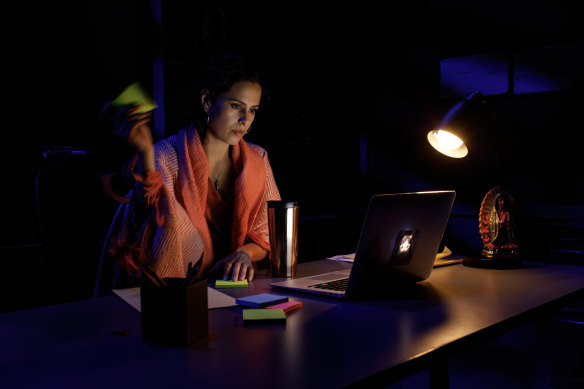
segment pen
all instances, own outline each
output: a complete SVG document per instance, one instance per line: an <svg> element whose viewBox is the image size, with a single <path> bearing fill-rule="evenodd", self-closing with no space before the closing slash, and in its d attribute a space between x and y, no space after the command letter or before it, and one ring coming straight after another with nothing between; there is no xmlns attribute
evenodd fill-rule
<svg viewBox="0 0 584 389"><path fill-rule="evenodd" d="M186 287L198 279L196 277L202 261L203 254L201 254L201 256L197 262L194 266L190 263L188 265L188 271L184 280L181 286Z"/></svg>
<svg viewBox="0 0 584 389"><path fill-rule="evenodd" d="M147 285L146 284L153 286L160 287L161 285L149 274L143 270L141 270L140 273L141 277L141 281L143 285Z"/></svg>
<svg viewBox="0 0 584 389"><path fill-rule="evenodd" d="M157 286L167 286L166 282L160 278L152 268L148 265L147 264L143 270L144 274Z"/></svg>

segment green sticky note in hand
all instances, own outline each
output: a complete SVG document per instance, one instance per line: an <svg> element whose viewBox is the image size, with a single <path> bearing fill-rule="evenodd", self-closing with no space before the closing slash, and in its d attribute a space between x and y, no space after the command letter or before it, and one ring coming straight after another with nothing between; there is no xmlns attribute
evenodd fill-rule
<svg viewBox="0 0 584 389"><path fill-rule="evenodd" d="M216 280L215 287L218 288L244 288L248 287L248 281L246 280L237 281L227 280Z"/></svg>
<svg viewBox="0 0 584 389"><path fill-rule="evenodd" d="M149 112L158 107L152 98L140 83L136 82L126 87L110 104L113 107L117 109L123 108L129 106L140 106L136 113L144 113Z"/></svg>

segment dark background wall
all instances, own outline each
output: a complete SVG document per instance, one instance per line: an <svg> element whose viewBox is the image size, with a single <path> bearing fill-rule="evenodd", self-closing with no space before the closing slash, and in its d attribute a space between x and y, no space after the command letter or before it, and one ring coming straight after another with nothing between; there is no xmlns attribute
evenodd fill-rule
<svg viewBox="0 0 584 389"><path fill-rule="evenodd" d="M1 259L18 285L38 271L72 287L55 294L87 295L101 244L116 206L99 188L98 173L119 169L129 154L98 121L101 106L127 83L140 80L160 101L158 136L172 135L180 129L182 112L203 62L218 49L227 49L253 58L264 72L269 88L248 140L267 148L283 197L297 199L302 207L301 256L307 260L354 250L362 212L371 194L434 189L457 189L458 196L446 237L448 244L460 253L475 250L478 244L477 214L483 195L499 182L508 186L522 208L526 252L547 261L560 242L581 240L584 181L581 170L582 51L583 33L574 4L566 1L416 1L335 6L307 2L259 5L228 1L216 3L106 1L64 4L37 2L9 6L5 13L3 58L6 64L4 96L1 159L6 176L1 196L4 217L0 245L8 247ZM440 63L445 59L504 52L511 64L526 50L559 45L574 47L569 62L578 66L561 69L572 83L562 88L518 94L512 90L487 96L488 102L498 112L504 141L499 144L501 175L496 176L491 152L456 162L439 156L425 144L425 134L456 98L444 98ZM54 211L63 216L44 219L35 195L38 172L60 160L74 159L75 172L61 171L48 182L61 183L50 190L56 198L76 199L72 217L67 217L69 210ZM50 147L87 150L89 157L43 157L43 151ZM556 138L547 138L550 129Z"/></svg>

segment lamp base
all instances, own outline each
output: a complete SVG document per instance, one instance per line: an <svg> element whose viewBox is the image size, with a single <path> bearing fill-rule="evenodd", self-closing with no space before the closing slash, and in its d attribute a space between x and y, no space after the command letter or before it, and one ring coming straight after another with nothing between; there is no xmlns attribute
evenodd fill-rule
<svg viewBox="0 0 584 389"><path fill-rule="evenodd" d="M462 264L466 266L478 268L505 269L516 269L522 267L522 262L520 258L514 257L495 257L491 258L481 257L475 257L463 256L462 260Z"/></svg>

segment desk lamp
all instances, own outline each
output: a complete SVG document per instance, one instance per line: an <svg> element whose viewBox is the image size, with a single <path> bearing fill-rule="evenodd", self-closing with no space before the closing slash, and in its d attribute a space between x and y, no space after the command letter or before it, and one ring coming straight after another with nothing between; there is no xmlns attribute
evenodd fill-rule
<svg viewBox="0 0 584 389"><path fill-rule="evenodd" d="M477 104L487 106L480 91L475 91L467 97L453 105L446 114L437 129L428 132L427 137L430 144L438 151L443 154L453 158L465 158L469 152L467 144L472 137L472 133L469 130L469 116L473 116L471 110L475 110Z"/></svg>
<svg viewBox="0 0 584 389"><path fill-rule="evenodd" d="M463 256L463 264L467 266L486 268L516 268L522 266L518 255L519 247L516 239L515 208L515 201L509 192L500 186L496 186L487 193L482 202L479 214L479 232L483 245L483 249L479 257ZM487 105L480 91L475 91L462 100L454 104L447 112L437 129L428 132L427 137L428 141L437 151L451 158L465 158L470 152L476 154L487 145L477 140L478 135L475 127L478 121L483 121L487 112L492 119L495 115ZM494 176L499 179L499 164L495 162Z"/></svg>

